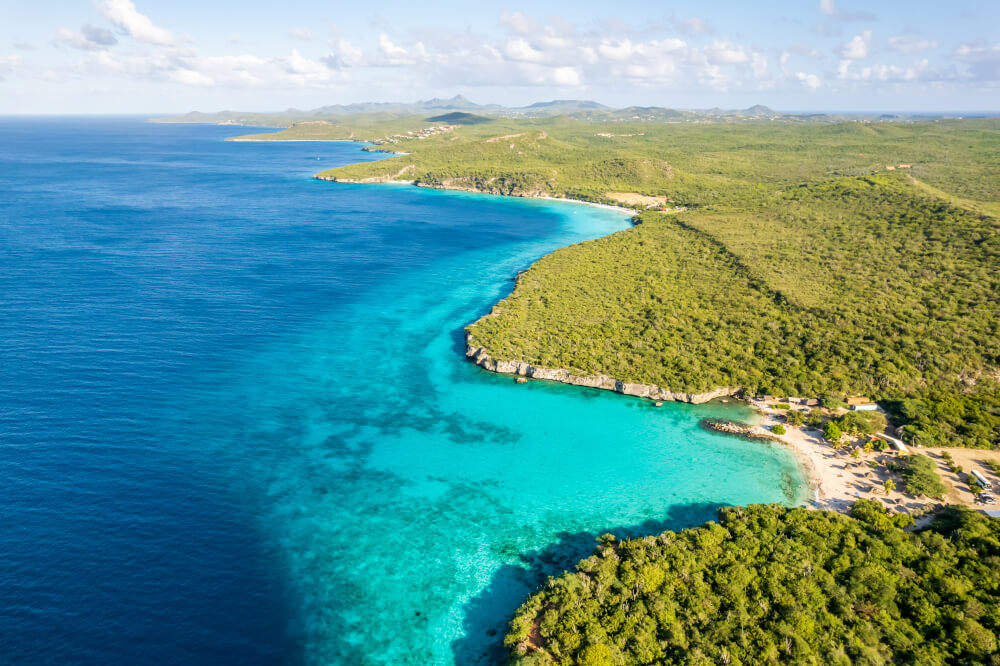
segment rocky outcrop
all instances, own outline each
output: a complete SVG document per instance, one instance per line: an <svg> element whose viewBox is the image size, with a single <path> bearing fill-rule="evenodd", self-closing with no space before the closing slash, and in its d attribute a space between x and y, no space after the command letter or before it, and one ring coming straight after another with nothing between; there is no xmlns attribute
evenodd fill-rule
<svg viewBox="0 0 1000 666"><path fill-rule="evenodd" d="M406 174L414 170L414 165L410 164L402 168L395 174L388 174L380 176L375 176L357 179L345 178L322 175L322 173L314 175L313 178L318 180L334 182L360 184L396 182L405 183L412 183L412 181L397 180Z"/></svg>
<svg viewBox="0 0 1000 666"><path fill-rule="evenodd" d="M494 372L536 379L542 379L580 386L609 390L626 395L648 398L655 400L686 402L697 404L704 403L716 398L733 395L741 391L739 387L725 387L702 393L675 392L657 386L625 382L603 375L591 376L574 374L564 369L552 369L533 366L525 362L497 360L491 357L483 347L475 346L470 334L467 338L466 356L482 368Z"/></svg>
<svg viewBox="0 0 1000 666"><path fill-rule="evenodd" d="M723 421L712 419L704 419L700 421L700 425L704 428L715 431L738 436L750 439L755 439L782 442L782 440L757 426L729 421Z"/></svg>

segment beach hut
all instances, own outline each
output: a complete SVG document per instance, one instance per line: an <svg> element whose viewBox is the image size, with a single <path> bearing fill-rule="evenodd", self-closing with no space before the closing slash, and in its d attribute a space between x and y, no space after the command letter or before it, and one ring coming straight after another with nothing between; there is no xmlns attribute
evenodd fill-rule
<svg viewBox="0 0 1000 666"><path fill-rule="evenodd" d="M902 454L906 454L910 453L909 449L905 444L905 443L898 439L884 434L879 433L874 435L873 437L885 440L897 451Z"/></svg>
<svg viewBox="0 0 1000 666"><path fill-rule="evenodd" d="M877 404L869 403L867 404L861 404L851 405L851 409L854 411L876 411L878 408Z"/></svg>

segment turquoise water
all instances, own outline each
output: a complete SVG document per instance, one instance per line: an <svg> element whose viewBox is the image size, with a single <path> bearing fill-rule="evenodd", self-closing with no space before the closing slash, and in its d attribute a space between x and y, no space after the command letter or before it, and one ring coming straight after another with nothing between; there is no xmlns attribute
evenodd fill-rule
<svg viewBox="0 0 1000 666"><path fill-rule="evenodd" d="M664 405L590 389L539 382L524 384L482 371L464 359L462 328L512 289L512 276L549 250L627 228L625 215L587 206L385 186L353 186L312 181L309 174L327 165L374 158L349 145L222 143L234 128L87 125L88 141L71 142L81 128L45 126L2 126L21 146L2 158L19 164L0 181L8 262L1 268L5 375L0 387L2 460L9 482L0 493L2 517L17 524L0 575L18 603L0 614L8 662L52 654L51 662L131 663L154 655L160 663L484 664L500 662L506 621L532 589L592 551L597 534L638 535L702 523L724 504L800 500L801 475L789 450L706 432L697 424L705 417L750 418L743 404ZM73 179L46 186L29 170L72 164ZM52 620L78 616L79 631L53 638Z"/></svg>

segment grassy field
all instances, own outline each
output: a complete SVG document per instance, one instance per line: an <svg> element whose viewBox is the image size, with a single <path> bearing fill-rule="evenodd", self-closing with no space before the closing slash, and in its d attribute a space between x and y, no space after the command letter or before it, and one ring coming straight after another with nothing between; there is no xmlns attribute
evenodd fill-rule
<svg viewBox="0 0 1000 666"><path fill-rule="evenodd" d="M521 278L514 293L468 330L491 357L691 392L731 385L773 394L844 396L865 395L884 401L907 426L906 438L925 444L1000 447L1000 150L1000 119L946 120L915 123L596 123L560 117L530 120L494 119L422 139L403 140L375 147L409 154L323 172L323 176L343 179L404 178L423 185L519 195L553 195L615 204L624 195L664 202L642 212L637 227L603 239L560 250L537 263ZM383 143L405 123L428 126L421 118L358 118L333 126L294 127L271 138L356 136Z"/></svg>

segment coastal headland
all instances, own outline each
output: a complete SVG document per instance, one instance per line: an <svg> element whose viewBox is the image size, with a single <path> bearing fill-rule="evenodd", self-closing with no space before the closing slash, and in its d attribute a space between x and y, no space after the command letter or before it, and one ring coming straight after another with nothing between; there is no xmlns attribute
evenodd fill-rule
<svg viewBox="0 0 1000 666"><path fill-rule="evenodd" d="M271 140L351 137L373 143L365 150L389 153L387 159L320 172L316 179L352 183L403 183L430 188L569 201L611 207L633 217L633 229L553 252L519 276L513 292L483 318L469 325L468 358L487 370L599 388L661 400L701 401L735 393L828 396L868 395L889 408L905 440L925 446L1000 447L1000 360L990 351L999 348L1000 303L986 295L1000 291L1000 276L995 269L1000 188L1000 121L994 118L897 122L839 118L666 123L643 119L515 118L452 114L446 122L421 117L339 118L335 123L295 125L266 137Z"/></svg>

